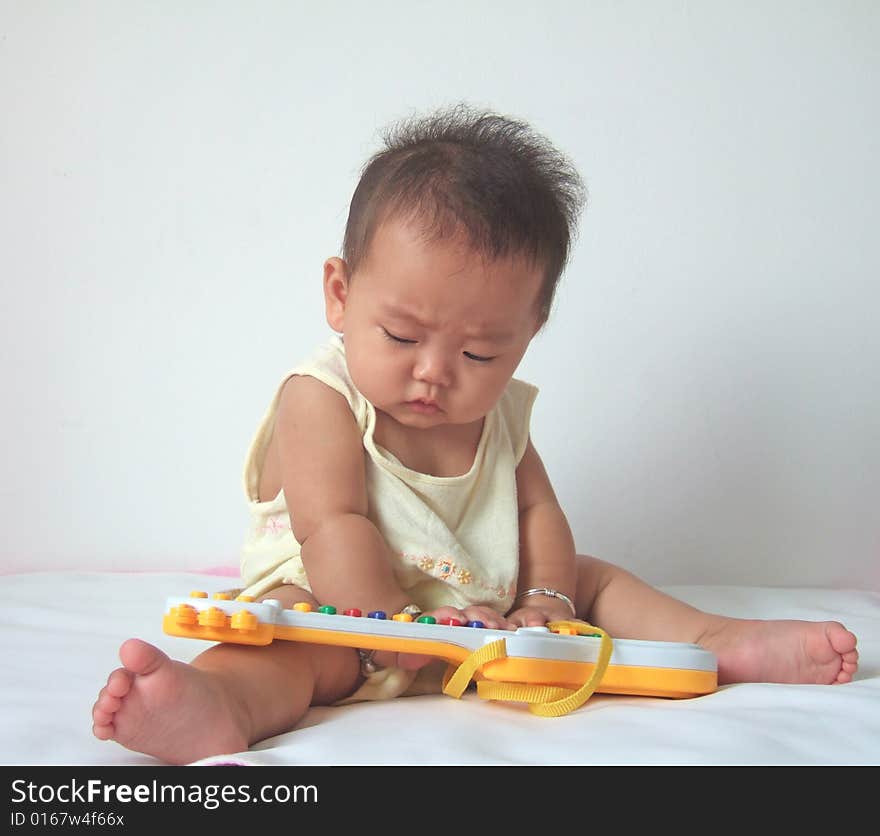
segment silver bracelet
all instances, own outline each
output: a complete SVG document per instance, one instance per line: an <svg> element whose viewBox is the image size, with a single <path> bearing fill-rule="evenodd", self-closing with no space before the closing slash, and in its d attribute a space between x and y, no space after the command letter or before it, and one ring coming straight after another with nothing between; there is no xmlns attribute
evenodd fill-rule
<svg viewBox="0 0 880 836"><path fill-rule="evenodd" d="M375 662L373 657L376 652L375 649L369 650L361 649L357 649L360 662L360 667L362 676L367 677L379 671L384 670L384 667Z"/></svg>
<svg viewBox="0 0 880 836"><path fill-rule="evenodd" d="M356 649L359 657L361 673L365 678L379 671L384 670L384 667L380 665L373 659L377 650ZM424 612L417 604L411 603L403 608L400 612L409 616L414 620Z"/></svg>
<svg viewBox="0 0 880 836"><path fill-rule="evenodd" d="M518 594L514 600L535 595L543 595L549 597L557 598L565 602L571 610L572 617L576 617L576 610L573 602L570 597L557 590L549 588L533 588L524 591Z"/></svg>

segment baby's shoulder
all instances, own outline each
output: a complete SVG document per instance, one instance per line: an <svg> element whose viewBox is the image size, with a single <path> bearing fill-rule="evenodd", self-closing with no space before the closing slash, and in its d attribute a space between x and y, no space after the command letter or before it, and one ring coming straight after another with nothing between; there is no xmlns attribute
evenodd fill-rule
<svg viewBox="0 0 880 836"><path fill-rule="evenodd" d="M279 394L279 405L283 397L286 402L300 401L301 405L337 410L342 409L341 402L349 410L360 429L364 432L369 422L370 407L354 384L348 371L343 342L340 337L335 336L322 345L306 360L289 372Z"/></svg>
<svg viewBox="0 0 880 836"><path fill-rule="evenodd" d="M539 389L531 384L513 377L509 382L496 407L497 420L505 437L509 439L513 449L516 462L520 461L526 449L529 437L532 408Z"/></svg>
<svg viewBox="0 0 880 836"><path fill-rule="evenodd" d="M506 415L511 416L530 412L535 399L538 393L538 387L532 384L517 378L511 378L499 400L499 407Z"/></svg>
<svg viewBox="0 0 880 836"><path fill-rule="evenodd" d="M302 374L292 374L282 383L278 398L278 416L289 416L295 414L320 422L324 417L335 414L346 415L353 420L352 412L346 397L335 388L319 378Z"/></svg>

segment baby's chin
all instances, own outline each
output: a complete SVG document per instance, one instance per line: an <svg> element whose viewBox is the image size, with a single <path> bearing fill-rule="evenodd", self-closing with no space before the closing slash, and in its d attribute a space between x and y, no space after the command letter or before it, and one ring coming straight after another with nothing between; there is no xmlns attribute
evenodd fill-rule
<svg viewBox="0 0 880 836"><path fill-rule="evenodd" d="M383 410L377 406L377 409L397 423L412 428L425 429L448 425L452 423L446 413L441 410L436 411L414 408L409 404L405 403Z"/></svg>
<svg viewBox="0 0 880 836"><path fill-rule="evenodd" d="M462 417L442 409L432 409L406 402L389 405L380 405L374 404L377 414L396 423L408 428L419 429L429 429L443 427L464 427L482 420L482 418L474 419L470 417Z"/></svg>

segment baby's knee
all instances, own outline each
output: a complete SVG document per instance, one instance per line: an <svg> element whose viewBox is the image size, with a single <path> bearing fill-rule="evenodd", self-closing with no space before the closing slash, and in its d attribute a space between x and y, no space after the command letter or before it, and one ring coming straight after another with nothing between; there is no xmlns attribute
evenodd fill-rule
<svg viewBox="0 0 880 836"><path fill-rule="evenodd" d="M307 603L314 607L319 606L316 598L308 591L298 586L291 584L283 584L282 586L275 587L259 597L257 601L278 600L283 608L291 608L298 603Z"/></svg>

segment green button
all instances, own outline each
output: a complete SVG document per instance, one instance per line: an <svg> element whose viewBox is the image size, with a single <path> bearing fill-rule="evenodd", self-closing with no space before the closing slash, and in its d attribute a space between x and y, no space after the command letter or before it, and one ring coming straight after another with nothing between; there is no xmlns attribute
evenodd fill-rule
<svg viewBox="0 0 880 836"><path fill-rule="evenodd" d="M417 623L436 624L436 618L432 616L428 615L423 615L425 616L421 616L417 619Z"/></svg>
<svg viewBox="0 0 880 836"><path fill-rule="evenodd" d="M318 613L328 614L332 615L337 613L336 607L329 605L323 605L318 608Z"/></svg>

